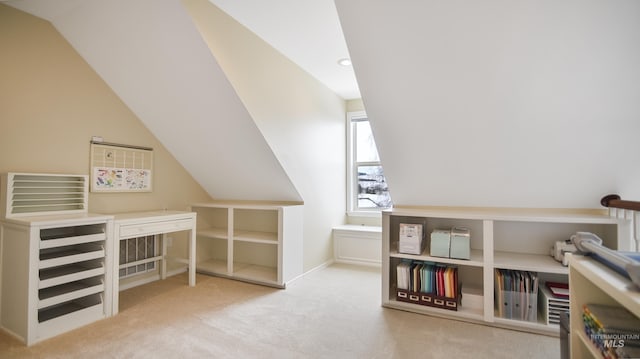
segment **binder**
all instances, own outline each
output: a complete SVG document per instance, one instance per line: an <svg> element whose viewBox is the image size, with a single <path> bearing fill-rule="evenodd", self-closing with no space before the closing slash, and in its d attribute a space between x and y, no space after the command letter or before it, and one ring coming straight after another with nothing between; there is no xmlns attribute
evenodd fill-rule
<svg viewBox="0 0 640 359"><path fill-rule="evenodd" d="M495 285L497 316L502 318L534 322L537 321L537 315L538 277L536 273L532 272L500 269L495 269Z"/></svg>
<svg viewBox="0 0 640 359"><path fill-rule="evenodd" d="M498 312L498 317L505 317L505 311L504 306L505 308L504 291L504 279L503 274L501 270L496 268L494 271L495 272L494 277L494 289L496 305Z"/></svg>
<svg viewBox="0 0 640 359"><path fill-rule="evenodd" d="M539 278L537 274L535 273L531 273L532 279L532 283L531 298L533 299L529 310L529 315L527 319L529 321L536 322L537 320L537 300L539 288Z"/></svg>
<svg viewBox="0 0 640 359"><path fill-rule="evenodd" d="M421 292L426 293L433 293L433 289L434 283L433 276L434 264L428 262L423 265L422 270L422 285Z"/></svg>
<svg viewBox="0 0 640 359"><path fill-rule="evenodd" d="M447 268L442 266L438 268L438 278L437 295L440 296L445 296L445 290L444 292L445 283L444 272Z"/></svg>
<svg viewBox="0 0 640 359"><path fill-rule="evenodd" d="M422 268L422 264L418 263L416 263L413 267L413 272L412 270L413 276L412 287L412 291L417 292L421 291L420 290L421 285L420 272Z"/></svg>
<svg viewBox="0 0 640 359"><path fill-rule="evenodd" d="M456 289L457 281L457 268L451 267L447 267L444 273L445 281L445 297L451 298L455 298L457 293L457 287Z"/></svg>
<svg viewBox="0 0 640 359"><path fill-rule="evenodd" d="M512 304L513 282L512 273L510 270L506 270L504 278L505 278L505 291L504 295L505 309L505 318L512 319L512 308L513 302Z"/></svg>
<svg viewBox="0 0 640 359"><path fill-rule="evenodd" d="M400 289L408 290L409 288L409 272L408 274L410 262L402 262L397 265L396 270L397 268L397 288Z"/></svg>

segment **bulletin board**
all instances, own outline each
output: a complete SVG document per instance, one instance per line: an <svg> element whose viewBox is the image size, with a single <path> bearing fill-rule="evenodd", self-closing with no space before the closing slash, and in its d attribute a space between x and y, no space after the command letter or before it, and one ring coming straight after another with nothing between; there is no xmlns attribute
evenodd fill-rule
<svg viewBox="0 0 640 359"><path fill-rule="evenodd" d="M90 188L91 192L152 192L153 163L153 148L109 143L97 143L91 142L91 181Z"/></svg>

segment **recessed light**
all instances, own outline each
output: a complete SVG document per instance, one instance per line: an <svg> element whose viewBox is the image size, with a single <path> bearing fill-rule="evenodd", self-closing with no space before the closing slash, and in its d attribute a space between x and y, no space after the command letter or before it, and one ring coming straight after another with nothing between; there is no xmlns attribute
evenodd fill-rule
<svg viewBox="0 0 640 359"><path fill-rule="evenodd" d="M352 63L350 59L348 58L342 58L337 61L337 63L341 66L342 66L346 67L351 66Z"/></svg>

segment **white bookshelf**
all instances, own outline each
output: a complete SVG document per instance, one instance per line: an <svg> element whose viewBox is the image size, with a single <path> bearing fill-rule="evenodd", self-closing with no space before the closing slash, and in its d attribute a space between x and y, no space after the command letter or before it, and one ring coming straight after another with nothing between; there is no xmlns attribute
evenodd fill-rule
<svg viewBox="0 0 640 359"><path fill-rule="evenodd" d="M198 272L265 285L284 288L287 283L302 274L302 234L303 206L295 204L231 202L213 202L192 205L191 210L197 213L197 267Z"/></svg>
<svg viewBox="0 0 640 359"><path fill-rule="evenodd" d="M496 268L536 272L540 280L540 286L546 280L568 282L569 269L549 256L550 249L556 241L569 239L571 235L578 231L592 232L604 239L609 248L627 250L631 244L631 228L628 220L609 217L603 212L595 210L571 211L563 210L515 209L489 208L485 209L421 207L417 208L399 208L383 211L382 224L382 306L430 315L463 320L488 325L531 332L559 337L559 325L548 324L539 307L537 323L499 317L494 308L494 272ZM398 301L396 297L396 265L405 259L434 262L457 266L462 285L481 289L483 308L466 308L464 297L457 311L448 310ZM435 229L448 229L454 227L465 227L470 229L471 258L466 260L430 256L430 233ZM423 225L427 244L421 256L398 253L399 223L415 223Z"/></svg>
<svg viewBox="0 0 640 359"><path fill-rule="evenodd" d="M633 285L629 279L624 277L611 269L589 257L577 256L572 255L570 259L570 271L569 276L570 282L570 348L571 358L603 358L603 356L585 333L582 315L584 304L600 304L624 307L633 315L640 318L640 288Z"/></svg>

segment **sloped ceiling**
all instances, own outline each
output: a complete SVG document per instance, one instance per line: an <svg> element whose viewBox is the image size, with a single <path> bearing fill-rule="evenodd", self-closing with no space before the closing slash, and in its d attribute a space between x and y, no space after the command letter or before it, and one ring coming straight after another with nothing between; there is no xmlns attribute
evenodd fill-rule
<svg viewBox="0 0 640 359"><path fill-rule="evenodd" d="M370 117L393 200L396 205L443 205L533 207L596 207L602 194L621 193L623 197L640 198L640 167L636 166L640 145L640 66L640 2L633 0L530 0L446 1L334 0L366 109ZM201 39L178 0L151 1L57 0L55 6L37 7L49 12L49 19L208 192L218 198L300 200L299 195ZM8 4L28 10L30 4L47 5L50 0L13 0Z"/></svg>
<svg viewBox="0 0 640 359"><path fill-rule="evenodd" d="M333 0L316 0L310 1L288 0L209 0L214 4L257 35L344 99L360 99L360 95L352 66L338 66L338 59L349 58L349 53L346 45Z"/></svg>
<svg viewBox="0 0 640 359"><path fill-rule="evenodd" d="M107 1L99 0L14 0L8 4L49 20L93 68L211 196L217 199L302 201L302 199L210 52L179 0L111 0Z"/></svg>
<svg viewBox="0 0 640 359"><path fill-rule="evenodd" d="M592 208L599 207L600 197L609 193L621 193L623 197L640 198L638 157L640 146L640 1L581 0L469 1L465 0L435 1L336 0L336 5L367 112L370 118L393 200L396 205L437 205Z"/></svg>

